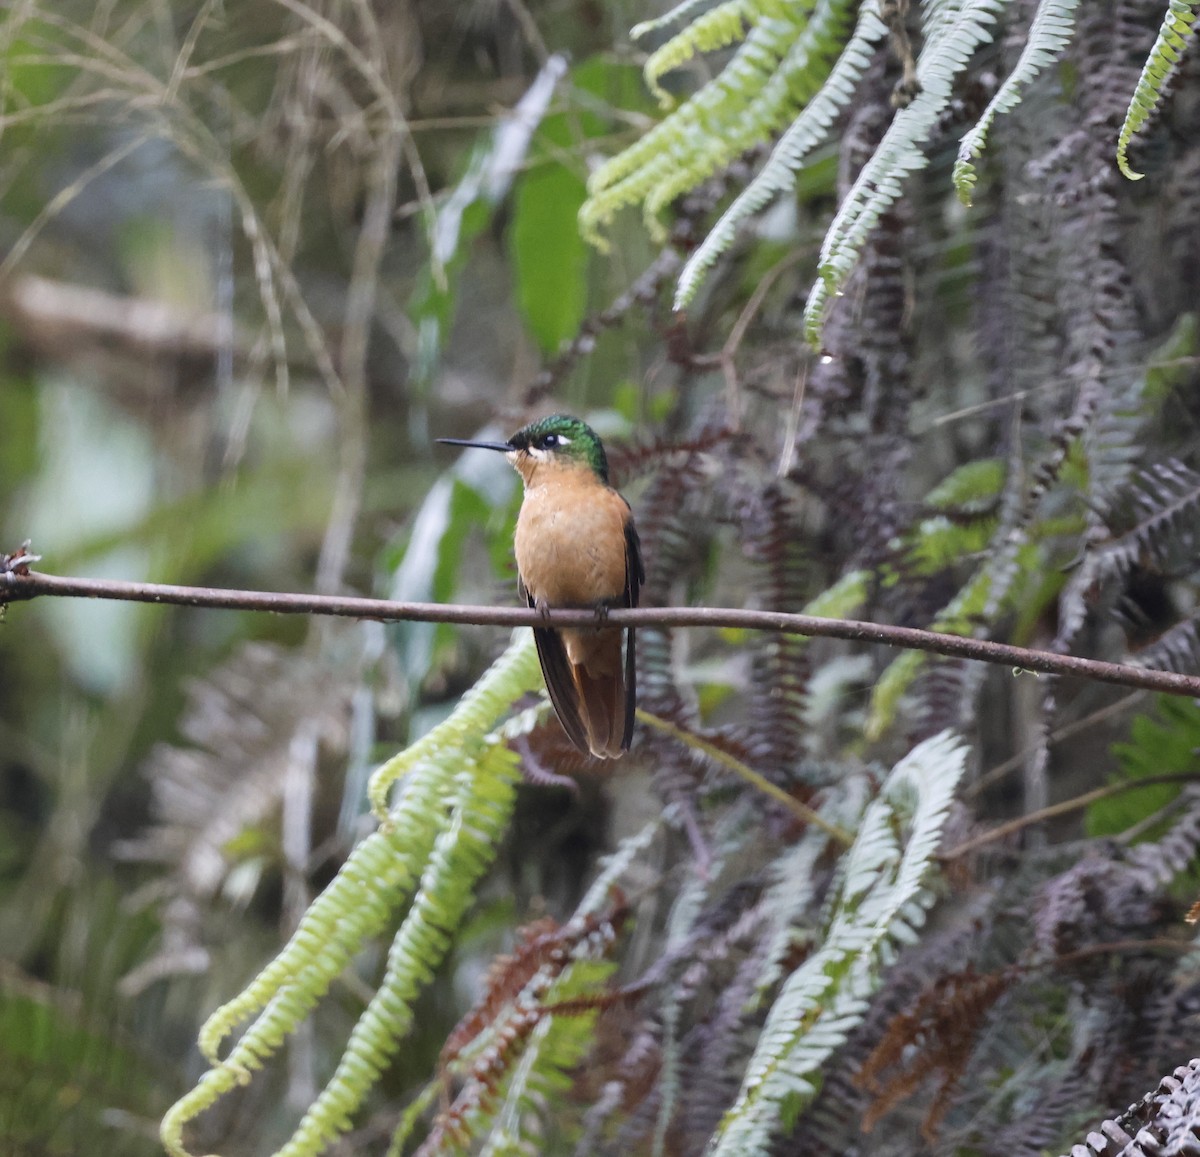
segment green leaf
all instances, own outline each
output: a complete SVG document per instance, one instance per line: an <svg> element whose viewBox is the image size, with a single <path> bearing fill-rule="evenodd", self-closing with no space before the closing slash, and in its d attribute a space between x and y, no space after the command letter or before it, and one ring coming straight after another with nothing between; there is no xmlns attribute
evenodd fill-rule
<svg viewBox="0 0 1200 1157"><path fill-rule="evenodd" d="M825 940L786 978L754 1046L737 1099L725 1115L709 1151L715 1157L748 1157L769 1152L771 1139L818 1096L828 1060L865 1016L869 1002L900 947L912 941L936 895L931 885L939 870L935 857L956 787L966 765L966 751L955 735L947 730L921 743L896 765L858 824L854 843L841 862L839 884L832 897Z"/></svg>
<svg viewBox="0 0 1200 1157"><path fill-rule="evenodd" d="M1130 782L1166 774L1195 772L1195 750L1200 746L1200 706L1195 701L1163 696L1158 699L1154 714L1140 715L1132 721L1129 743L1114 745L1113 752L1120 764L1120 773L1110 778L1110 783ZM1085 829L1089 837L1114 835L1123 831L1166 806L1178 795L1181 786L1170 784L1153 784L1098 801L1090 806L1085 814Z"/></svg>
<svg viewBox="0 0 1200 1157"><path fill-rule="evenodd" d="M510 242L517 283L517 299L527 324L544 352L551 353L576 332L586 310L588 253L577 224L577 215L587 193L582 178L558 164L546 164L528 173L517 188Z"/></svg>
<svg viewBox="0 0 1200 1157"><path fill-rule="evenodd" d="M11 93L19 99L9 105L36 107L47 104L61 96L72 79L78 74L76 69L48 60L44 46L36 46L32 39L54 41L60 39L53 25L39 20L31 20L25 26L30 32L30 37L19 36L12 39L5 54L6 62L7 84ZM11 15L6 19L16 19Z"/></svg>
<svg viewBox="0 0 1200 1157"><path fill-rule="evenodd" d="M541 121L566 68L564 57L556 55L549 58L517 106L476 143L458 185L441 204L430 229L431 261L414 294L412 311L418 334L415 381L424 390L432 382L457 304L459 284L470 257L472 241L488 226L498 206L504 201L531 148L537 126Z"/></svg>
<svg viewBox="0 0 1200 1157"><path fill-rule="evenodd" d="M987 547L996 526L995 519L977 520L965 525L954 522L943 516L922 520L915 529L907 559L910 566L919 574L926 575L935 573L977 555Z"/></svg>
<svg viewBox="0 0 1200 1157"><path fill-rule="evenodd" d="M925 504L940 510L956 510L966 512L975 512L987 509L1000 494L1004 484L1006 469L1004 460L1000 458L987 458L966 463L955 470L929 492L925 499Z"/></svg>

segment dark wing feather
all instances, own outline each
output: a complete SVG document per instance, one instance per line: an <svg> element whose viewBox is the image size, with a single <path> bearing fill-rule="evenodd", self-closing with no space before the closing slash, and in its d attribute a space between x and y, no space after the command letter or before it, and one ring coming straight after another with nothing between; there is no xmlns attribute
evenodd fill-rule
<svg viewBox="0 0 1200 1157"><path fill-rule="evenodd" d="M639 538L631 514L625 522L626 587L625 592L625 606L637 607L640 597L640 589L645 577ZM625 665L625 710L624 731L620 747L626 750L630 747L635 719L636 701L636 659L635 630L631 627L627 630Z"/></svg>
<svg viewBox="0 0 1200 1157"><path fill-rule="evenodd" d="M578 706L578 696L570 664L561 635L556 629L534 627L533 632L545 683L553 706L564 729L573 744L586 754L589 750L586 731ZM519 590L530 608L536 607L535 599L528 592L523 581L518 579Z"/></svg>

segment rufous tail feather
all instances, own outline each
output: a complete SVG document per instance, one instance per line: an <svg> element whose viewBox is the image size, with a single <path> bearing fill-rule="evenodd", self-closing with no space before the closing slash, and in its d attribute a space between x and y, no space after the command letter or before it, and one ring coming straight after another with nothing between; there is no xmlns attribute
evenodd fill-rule
<svg viewBox="0 0 1200 1157"><path fill-rule="evenodd" d="M622 632L613 631L589 637L568 638L567 649L579 712L591 753L600 758L616 758L622 754L625 729L626 693L623 669Z"/></svg>

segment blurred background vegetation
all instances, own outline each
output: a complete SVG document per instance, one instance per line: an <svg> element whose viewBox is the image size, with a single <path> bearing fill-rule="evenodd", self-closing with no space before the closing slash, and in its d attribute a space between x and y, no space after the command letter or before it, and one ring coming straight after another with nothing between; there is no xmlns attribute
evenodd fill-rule
<svg viewBox="0 0 1200 1157"><path fill-rule="evenodd" d="M964 76L903 201L883 215L815 353L804 340L803 305L829 216L886 125L901 62L884 42L849 108L790 193L745 231L684 317L670 313L674 274L763 154L752 151L674 206L664 241L627 213L608 225L609 253L588 248L576 227L589 173L659 118L627 29L656 13L619 0L481 0L469 3L269 0L7 0L0 25L0 549L31 539L48 572L204 585L485 602L515 601L510 545L519 488L503 461L453 460L432 438L506 433L549 407L582 414L604 435L647 542L649 602L823 609L1197 671L1197 275L1200 259L1196 52L1133 157L1150 176L1136 187L1115 174L1115 133L1162 14L1159 4L1104 0L996 140L970 212L954 201L949 178L957 140L1019 51L1030 13L1020 4ZM365 779L380 760L443 719L505 640L497 633L46 599L9 608L0 629L0 1143L11 1154L158 1153L158 1118L204 1069L194 1043L199 1022L262 967L372 823ZM669 991L703 944L713 946L674 1002L609 1009L596 1032L602 1059L574 1081L574 1112L609 1097L613 1120L563 1126L555 1145L698 1153L732 1095L762 1017L749 999L769 957L770 887L798 834L777 807L662 737L605 775L569 756L548 722L521 749L529 775L498 863L419 1010L416 1034L339 1152L383 1152L399 1113L519 924L571 914L603 853L665 807L673 834L651 859L623 981L666 959L654 981ZM1179 917L1195 892L1198 796L1160 785L1110 798L1013 838L998 859L961 860L940 940L897 983L912 998L923 982L1141 936L1180 948L1114 958L1108 969L1002 984L975 1006L967 1051L947 1049L910 1084L974 1055L975 1087L930 1089L886 1140L857 1130L872 1094L843 1080L885 1035L886 1001L828 1079L832 1106L781 1152L954 1148L1030 1153L1072 1139L1186 1061L1197 976ZM700 633L645 636L644 702L809 800L851 775L869 783L923 738L952 725L971 739L970 788L953 821L958 838L1118 778L1194 773L1200 718L1194 706L851 647ZM268 1073L205 1117L195 1151L266 1152L280 1146L328 1073L381 965L382 945L358 960ZM821 884L784 925L794 967L820 917ZM1172 837L1137 881L1119 875L1128 849ZM669 81L688 92L721 65L719 53Z"/></svg>

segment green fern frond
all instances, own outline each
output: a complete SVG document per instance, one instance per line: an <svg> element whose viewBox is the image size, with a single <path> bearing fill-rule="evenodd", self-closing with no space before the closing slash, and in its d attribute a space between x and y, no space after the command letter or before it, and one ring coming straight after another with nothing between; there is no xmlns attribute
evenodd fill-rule
<svg viewBox="0 0 1200 1157"><path fill-rule="evenodd" d="M864 816L853 847L846 855L826 940L785 983L770 1012L744 1076L741 1090L718 1131L712 1157L751 1157L768 1152L772 1135L789 1126L817 1094L823 1065L865 1015L868 1002L900 945L911 942L934 899L930 886L943 825L964 767L966 752L954 734L946 731L920 744L894 768Z"/></svg>
<svg viewBox="0 0 1200 1157"><path fill-rule="evenodd" d="M887 132L848 193L826 235L819 262L819 279L812 288L805 310L805 334L814 345L818 344L821 324L830 298L841 291L869 234L885 210L900 197L904 179L929 163L923 146L951 98L953 82L978 47L992 39L994 25L1005 0L967 0L959 8L944 3L927 10L926 40L916 67L922 90L910 104L898 111Z"/></svg>
<svg viewBox="0 0 1200 1157"><path fill-rule="evenodd" d="M606 224L618 209L641 200L662 174L670 171L669 154L686 155L704 142L689 141L685 129L694 128L699 99L721 106L727 103L744 108L778 66L804 24L775 18L755 25L717 80L707 85L627 149L606 161L588 179L589 199L579 212L584 234L595 241L600 226Z"/></svg>
<svg viewBox="0 0 1200 1157"><path fill-rule="evenodd" d="M644 76L646 83L664 109L674 105L673 97L659 84L660 78L668 72L681 66L697 54L721 49L743 40L755 21L754 4L749 0L726 0L700 16L650 55L644 66ZM639 24L631 33L635 37L650 29Z"/></svg>
<svg viewBox="0 0 1200 1157"><path fill-rule="evenodd" d="M962 137L953 172L953 182L960 201L970 206L977 175L972 161L982 154L990 127L997 115L1010 111L1020 102L1022 88L1053 63L1069 42L1074 32L1075 14L1079 0L1041 0L1034 16L1026 43L1014 68L993 97L974 127Z"/></svg>
<svg viewBox="0 0 1200 1157"><path fill-rule="evenodd" d="M801 840L774 863L771 870L772 881L763 900L762 908L772 923L765 956L756 984L756 995L761 1001L781 977L784 960L802 938L810 938L813 934L799 928L798 920L814 901L819 874L816 869L818 861L829 849L828 835L816 826L808 828ZM853 831L858 828L867 802L868 776L848 776L820 808L822 816L844 830Z"/></svg>
<svg viewBox="0 0 1200 1157"><path fill-rule="evenodd" d="M422 877L421 885L391 947L384 979L353 1030L332 1078L306 1112L289 1142L279 1152L279 1157L305 1157L320 1152L330 1141L350 1129L354 1115L412 1025L414 1000L446 955L454 933L474 899L476 885L492 859L511 815L520 761L510 749L493 740L484 757L460 770L450 826L440 833Z"/></svg>
<svg viewBox="0 0 1200 1157"><path fill-rule="evenodd" d="M721 0L680 0L682 1L660 16L639 23L630 30L631 37L636 40L687 20L697 19L707 11L715 6Z"/></svg>
<svg viewBox="0 0 1200 1157"><path fill-rule="evenodd" d="M1161 90L1167 76L1178 61L1186 46L1186 41L1200 12L1196 0L1170 0L1155 42L1144 66L1118 137L1117 161L1120 171L1130 180L1139 180L1143 175L1133 171L1128 162L1127 152L1133 138L1161 100Z"/></svg>
<svg viewBox="0 0 1200 1157"><path fill-rule="evenodd" d="M842 47L853 8L852 0L818 0L810 15L808 4L779 5L757 14L754 25L720 76L707 84L634 145L602 165L589 180L588 198L579 214L580 228L591 242L603 247L602 231L621 207L642 202L647 227L655 237L664 234L657 215L671 201L733 160L737 155L774 134L821 89Z"/></svg>
<svg viewBox="0 0 1200 1157"><path fill-rule="evenodd" d="M852 99L856 85L869 64L875 45L886 35L887 29L872 6L865 5L860 10L856 28L824 83L780 138L765 165L723 214L685 265L679 276L673 308L680 311L690 304L708 270L729 249L740 226L780 194L792 187L796 174L813 149L823 142L837 117Z"/></svg>
<svg viewBox="0 0 1200 1157"><path fill-rule="evenodd" d="M846 574L825 591L808 602L804 607L802 613L816 617L846 618L851 616L861 608L868 596L872 579L871 571L855 570Z"/></svg>
<svg viewBox="0 0 1200 1157"><path fill-rule="evenodd" d="M542 685L531 631L523 631L520 636L463 697L453 712L445 721L379 767L371 777L368 794L372 809L383 825L389 822L387 799L390 789L413 769L438 759L447 752L457 752L465 745L478 744L516 699Z"/></svg>
<svg viewBox="0 0 1200 1157"><path fill-rule="evenodd" d="M576 910L572 921L584 923L611 905L613 889L635 861L640 858L661 830L663 822L662 817L656 817L643 826L641 830L623 840L616 850L602 861L602 869ZM549 1070L549 1081L565 1067L565 1050L553 1039L543 1048L542 1034L551 1031L540 1026L529 1051L524 1055L510 1082L509 1093L518 1096L543 1084L542 1068ZM419 1122L445 1090L443 1080L431 1080L405 1111L390 1143L387 1157L399 1157ZM572 985L570 992L557 986L551 988L547 1003L596 989L603 978L599 972L587 973L581 964L610 971L610 966L603 962L579 962L565 971L559 983ZM577 1023L590 1044L591 1017L557 1018L567 1023ZM502 730L507 737L516 723L519 727L529 721L530 713L523 713L506 724ZM493 1129L488 1143L498 1145L501 1139L498 1131ZM559 1035L572 1032L567 1026Z"/></svg>
<svg viewBox="0 0 1200 1157"><path fill-rule="evenodd" d="M742 112L736 105L727 106L728 128L719 129L715 140L706 141L704 135L690 135L688 156L680 166L666 173L645 196L644 211L647 221L657 223L662 212L679 196L730 163L747 148L771 137L798 107L803 107L821 88L828 75L844 30L847 5L844 0L819 1L810 19L772 75ZM712 91L717 100L710 100L705 89L694 98L696 106L695 133L702 133L704 124L712 124L705 115L706 108L719 115L723 88L719 85Z"/></svg>
<svg viewBox="0 0 1200 1157"><path fill-rule="evenodd" d="M386 979L356 1027L333 1080L302 1120L288 1153L314 1153L349 1125L350 1114L371 1086L399 1036L407 1029L411 997L427 982L473 894L473 888L507 823L517 771L516 758L488 730L510 704L538 683L538 665L530 631L524 633L487 672L450 717L376 774L389 773L378 798L382 802L397 770L406 776L403 793L386 825L358 845L332 883L310 907L283 951L239 995L212 1015L200 1031L200 1049L213 1067L166 1113L159 1131L169 1153L184 1157L183 1131L188 1123L238 1084L245 1084L308 1015L368 938L380 934L397 907L420 879L420 887L393 944ZM223 1062L218 1055L221 1042L236 1025L258 1011L258 1016Z"/></svg>
<svg viewBox="0 0 1200 1157"><path fill-rule="evenodd" d="M938 516L922 520L914 529L906 556L906 561L912 573L919 575L930 575L978 554L986 548L997 526L996 518L977 519L964 524L944 516Z"/></svg>
<svg viewBox="0 0 1200 1157"><path fill-rule="evenodd" d="M569 1015L546 1015L539 1022L510 1078L479 1153L481 1157L538 1153L537 1137L545 1131L544 1119L547 1105L561 1100L572 1086L570 1071L580 1063L594 1043L593 1029L597 1015L596 1010ZM545 1004L553 1004L600 991L617 966L610 961L584 958L571 964L546 994ZM473 1136L483 1131L472 1127Z"/></svg>
<svg viewBox="0 0 1200 1157"><path fill-rule="evenodd" d="M1004 459L995 457L977 459L957 468L931 489L924 499L924 505L940 510L974 513L987 509L1000 497L1008 470Z"/></svg>
<svg viewBox="0 0 1200 1157"><path fill-rule="evenodd" d="M644 210L648 221L656 221L673 200L734 160L743 150L768 139L784 125L798 108L802 108L824 87L844 38L851 5L844 0L819 0L807 22L773 73L742 111L737 103L729 104L725 98L724 73L718 84L695 95L694 127L689 133L690 152L684 164L666 174L646 196ZM715 131L715 139L705 139L704 131Z"/></svg>

